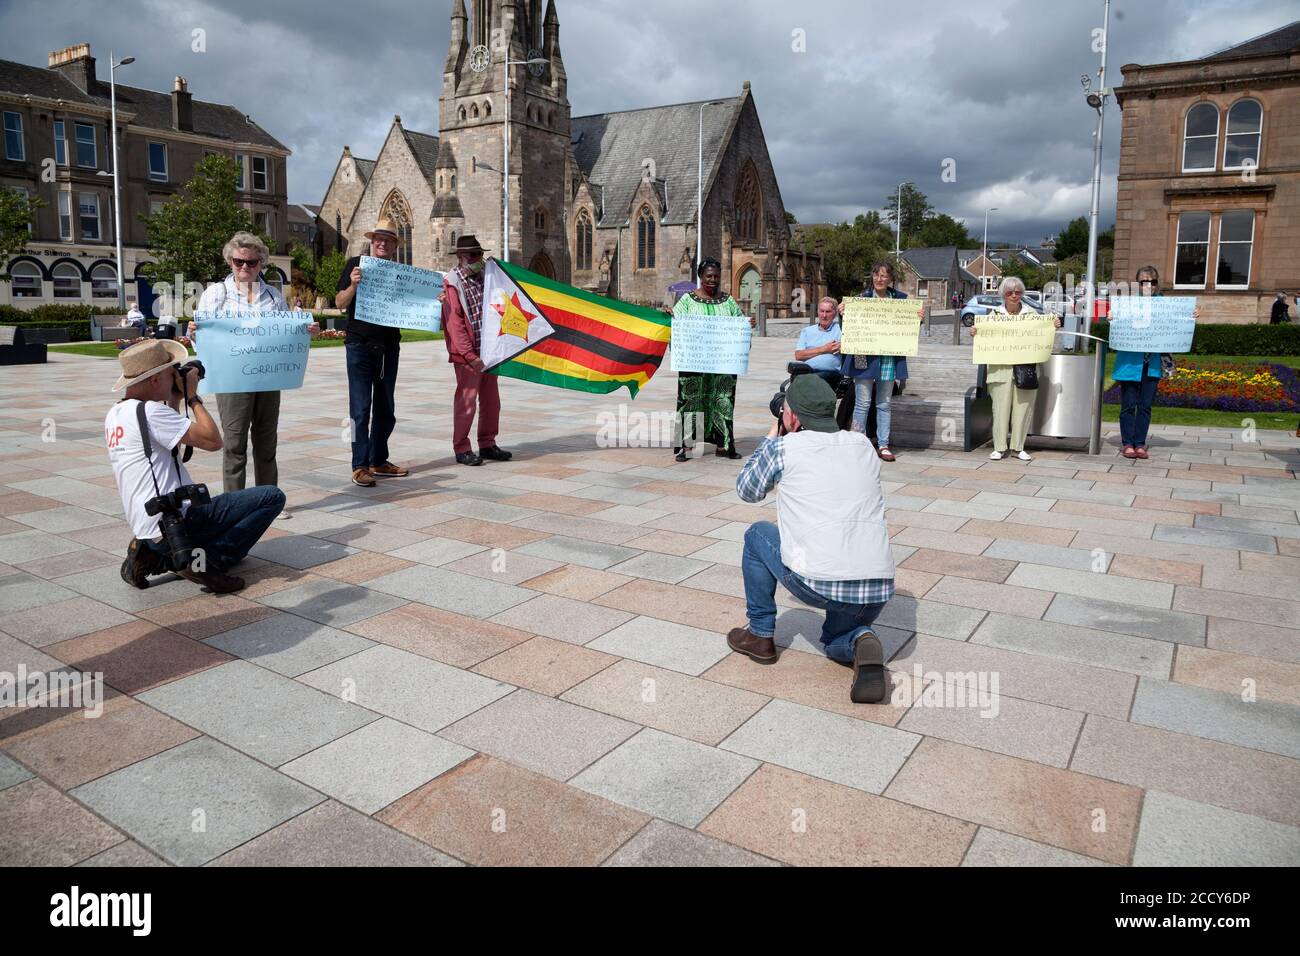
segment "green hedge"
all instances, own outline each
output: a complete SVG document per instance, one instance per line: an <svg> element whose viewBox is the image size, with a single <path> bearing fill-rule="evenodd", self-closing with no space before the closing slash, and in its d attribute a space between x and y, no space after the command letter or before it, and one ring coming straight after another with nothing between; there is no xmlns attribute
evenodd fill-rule
<svg viewBox="0 0 1300 956"><path fill-rule="evenodd" d="M1300 325L1293 324L1277 325L1247 324L1197 324L1190 354L1205 355L1244 355L1289 356L1300 355ZM1109 324L1104 322L1093 323L1091 334L1108 339Z"/></svg>

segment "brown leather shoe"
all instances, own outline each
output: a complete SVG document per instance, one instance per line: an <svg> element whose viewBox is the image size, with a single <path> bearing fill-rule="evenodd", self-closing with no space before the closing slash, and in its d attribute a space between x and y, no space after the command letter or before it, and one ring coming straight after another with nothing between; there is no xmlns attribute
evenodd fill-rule
<svg viewBox="0 0 1300 956"><path fill-rule="evenodd" d="M751 633L747 627L732 629L727 636L727 643L732 650L745 655L759 663L766 664L774 663L778 657L773 638L762 638Z"/></svg>
<svg viewBox="0 0 1300 956"><path fill-rule="evenodd" d="M245 588L245 581L239 577L228 575L220 571L212 570L201 572L196 572L187 568L179 573L181 577L201 585L204 591L215 594L231 593Z"/></svg>
<svg viewBox="0 0 1300 956"><path fill-rule="evenodd" d="M352 474L352 482L356 485L363 487L374 487L376 483L373 475L370 469L366 467L362 467L354 470Z"/></svg>
<svg viewBox="0 0 1300 956"><path fill-rule="evenodd" d="M409 475L409 470L395 465L390 462L385 462L380 464L371 466L369 470L375 478L396 477L405 477Z"/></svg>
<svg viewBox="0 0 1300 956"><path fill-rule="evenodd" d="M883 662L883 649L879 640L871 629L864 628L855 640L852 665L853 677L850 694L851 700L856 703L881 703L887 696L888 683Z"/></svg>

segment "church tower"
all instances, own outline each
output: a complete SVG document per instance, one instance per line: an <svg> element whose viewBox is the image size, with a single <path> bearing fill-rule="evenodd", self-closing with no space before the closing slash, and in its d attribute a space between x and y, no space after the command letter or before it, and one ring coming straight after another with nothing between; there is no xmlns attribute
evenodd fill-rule
<svg viewBox="0 0 1300 956"><path fill-rule="evenodd" d="M443 178L431 220L435 240L448 253L457 234L474 233L491 255L502 257L504 142L508 123L510 144L508 249L510 261L567 282L570 274L566 237L566 162L570 141L570 110L554 0L547 0L544 14L541 0L467 0L453 0L450 41L439 104L438 175ZM507 61L543 60L540 64L506 66ZM447 269L455 262L448 254L435 265ZM509 117L506 113L506 82L510 84Z"/></svg>

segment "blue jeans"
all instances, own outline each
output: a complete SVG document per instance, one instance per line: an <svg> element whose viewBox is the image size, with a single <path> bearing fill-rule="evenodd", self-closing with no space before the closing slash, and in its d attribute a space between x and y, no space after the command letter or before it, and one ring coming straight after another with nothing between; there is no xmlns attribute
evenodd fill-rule
<svg viewBox="0 0 1300 956"><path fill-rule="evenodd" d="M803 604L827 611L820 641L828 658L843 663L851 663L854 639L861 628L869 626L884 608L884 603L864 605L843 603L831 600L810 589L781 561L779 528L773 522L758 522L751 525L745 535L742 563L749 629L757 637L770 637L774 636L777 611L774 598L777 580Z"/></svg>
<svg viewBox="0 0 1300 956"><path fill-rule="evenodd" d="M255 487L218 495L209 504L192 506L185 512L184 525L192 547L204 549L206 563L209 569L224 571L240 563L282 510L286 501L284 493L275 486L261 485ZM165 541L156 545L155 550L165 546Z"/></svg>
<svg viewBox="0 0 1300 956"><path fill-rule="evenodd" d="M857 380L855 384L856 395L853 416L853 431L865 433L868 415L874 390L876 405L876 431L877 445L882 448L888 448L891 417L890 403L893 391L893 381Z"/></svg>
<svg viewBox="0 0 1300 956"><path fill-rule="evenodd" d="M1139 381L1119 381L1121 393L1120 427L1122 444L1126 446L1146 446L1152 407L1159 383L1159 378L1146 377Z"/></svg>
<svg viewBox="0 0 1300 956"><path fill-rule="evenodd" d="M396 343L371 346L363 342L348 340L345 345L349 392L349 415L352 425L352 470L386 463L389 459L388 440L395 426L395 385L398 369L400 344Z"/></svg>

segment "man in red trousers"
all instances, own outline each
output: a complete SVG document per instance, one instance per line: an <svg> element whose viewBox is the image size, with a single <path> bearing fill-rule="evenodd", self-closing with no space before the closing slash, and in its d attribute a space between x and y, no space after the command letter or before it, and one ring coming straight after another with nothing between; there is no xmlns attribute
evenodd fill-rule
<svg viewBox="0 0 1300 956"><path fill-rule="evenodd" d="M484 251L474 235L464 235L458 238L454 251L459 265L444 277L444 339L455 370L457 385L454 401L453 450L458 464L478 467L484 460L509 461L512 455L496 446L500 408L497 376L484 373L484 365L479 355L484 281ZM469 432L478 408L478 454L473 451L469 438Z"/></svg>

